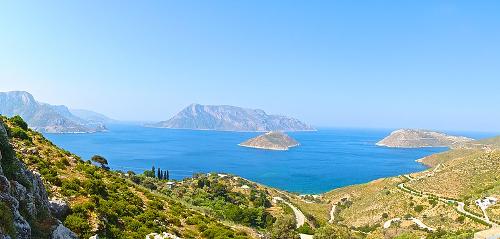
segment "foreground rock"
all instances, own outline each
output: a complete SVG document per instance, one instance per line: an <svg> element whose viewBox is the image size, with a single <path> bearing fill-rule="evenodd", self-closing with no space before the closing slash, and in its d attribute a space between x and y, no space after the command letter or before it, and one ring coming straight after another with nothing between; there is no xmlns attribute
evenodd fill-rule
<svg viewBox="0 0 500 239"><path fill-rule="evenodd" d="M314 128L296 119L289 117L277 115L268 115L263 110L255 109L247 109L233 106L219 105L206 105L192 104L167 121L163 121L149 126L156 127L178 129L212 130L229 131L254 131L258 132L277 131L313 131Z"/></svg>
<svg viewBox="0 0 500 239"><path fill-rule="evenodd" d="M52 235L52 239L76 239L78 238L77 235L67 228L61 223L59 222L60 223L53 232Z"/></svg>
<svg viewBox="0 0 500 239"><path fill-rule="evenodd" d="M289 148L299 146L299 142L298 142L289 136L281 132L269 132L254 138L248 140L238 145L245 147L257 148L261 149L274 150L288 150Z"/></svg>
<svg viewBox="0 0 500 239"><path fill-rule="evenodd" d="M63 238L76 238L76 235L73 233L52 216L49 207L49 201L47 192L39 174L31 171L19 160L10 144L6 129L0 119L0 238L13 238L24 239L32 238L32 232L37 232L41 238L52 238L56 239Z"/></svg>
<svg viewBox="0 0 500 239"><path fill-rule="evenodd" d="M164 232L160 234L156 233L147 234L146 239L183 239L173 234L169 233L166 233Z"/></svg>
<svg viewBox="0 0 500 239"><path fill-rule="evenodd" d="M389 147L408 148L431 147L446 147L457 148L463 146L468 143L474 140L466 137L458 136L452 136L439 132L425 130L405 129L400 129L395 131L394 131L388 136L377 143L376 145Z"/></svg>
<svg viewBox="0 0 500 239"><path fill-rule="evenodd" d="M53 215L57 218L60 219L64 218L69 213L70 209L67 203L61 199L54 199L49 201L49 207L52 214Z"/></svg>

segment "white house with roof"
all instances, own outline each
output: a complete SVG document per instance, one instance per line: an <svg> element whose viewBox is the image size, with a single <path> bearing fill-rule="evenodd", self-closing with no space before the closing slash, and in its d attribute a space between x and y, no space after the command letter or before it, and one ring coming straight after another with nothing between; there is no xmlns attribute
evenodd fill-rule
<svg viewBox="0 0 500 239"><path fill-rule="evenodd" d="M498 201L498 199L494 197L486 197L479 199L475 201L476 205L482 209L483 210L484 210L490 206L496 204Z"/></svg>

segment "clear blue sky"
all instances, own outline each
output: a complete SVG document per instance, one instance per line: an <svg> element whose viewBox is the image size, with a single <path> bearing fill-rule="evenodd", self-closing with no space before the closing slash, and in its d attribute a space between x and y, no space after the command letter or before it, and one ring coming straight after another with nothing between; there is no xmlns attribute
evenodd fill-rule
<svg viewBox="0 0 500 239"><path fill-rule="evenodd" d="M394 128L413 127L448 130L500 131L500 1L288 1L3 1L0 5L0 91L27 90L44 102L94 110L118 119L137 120L162 120L168 118L190 103L225 104L264 109L268 112L291 115L317 126Z"/></svg>

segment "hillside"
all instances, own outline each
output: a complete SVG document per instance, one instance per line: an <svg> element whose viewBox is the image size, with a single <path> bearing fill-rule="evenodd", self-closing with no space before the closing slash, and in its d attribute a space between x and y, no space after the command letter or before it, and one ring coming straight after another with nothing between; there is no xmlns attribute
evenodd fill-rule
<svg viewBox="0 0 500 239"><path fill-rule="evenodd" d="M5 128L3 123L0 120L0 238L51 238L55 239L72 238L76 238L76 235L61 224L52 214L50 210L50 204L47 192L39 174L33 172L27 169L23 163L16 157L16 153L10 144L8 134L12 134L12 131ZM15 126L25 131L27 129L25 124L20 123ZM20 121L14 121L15 124Z"/></svg>
<svg viewBox="0 0 500 239"><path fill-rule="evenodd" d="M486 229L490 226L500 221L500 210L498 204L485 209L486 217L474 201L486 197L500 198L500 151L487 149L457 149L430 156L421 161L433 167L426 171L404 176L376 180L367 184L355 185L334 190L323 195L323 199L336 206L334 216L336 223L354 226L360 230L364 230L373 235L390 238L403 233L419 236L432 235L425 231L431 230L435 231L440 229L452 234L461 234L466 238L471 237L473 232ZM390 223L391 218L397 223ZM430 229L422 229L422 225ZM423 223L419 226L416 222Z"/></svg>
<svg viewBox="0 0 500 239"><path fill-rule="evenodd" d="M0 92L0 114L10 117L15 115L19 115L28 122L29 127L40 132L55 133L89 133L107 130L102 122L92 122L78 117L71 113L67 107L62 105L56 106L36 101L34 97L27 92L19 91L14 91L10 92Z"/></svg>
<svg viewBox="0 0 500 239"><path fill-rule="evenodd" d="M140 174L112 171L103 166L98 166L54 145L39 133L26 128L18 117L10 119L1 116L7 127L2 140L2 166L5 177L20 183L8 183L17 187L23 186L35 198L39 195L49 199L35 208L46 213L24 214L23 202L17 211L28 218L32 215L42 215L28 221L36 234L32 234L32 238L47 238L58 227L65 232L63 225L84 239L97 234L102 238L142 238L153 233L167 233L183 238L268 238L283 239L298 238L301 232L305 238L314 233L315 239L336 238L424 238L467 238L477 231L485 229L500 219L499 206L494 205L485 209L490 224L482 217L483 212L475 206L474 200L488 196L499 198L500 153L490 148L482 150L476 149L466 152L453 150L433 161L438 165L426 171L404 176L380 179L368 183L341 188L318 196L309 195L301 196L265 186L234 175L218 173L198 174L180 181L167 180L153 169ZM11 218L16 215L10 208L0 221L0 235L5 234L11 235L19 230L12 227ZM12 171L11 160L15 152L21 171ZM39 173L45 187L32 187L28 185L42 185L35 180ZM58 210L67 205L70 210ZM42 205L60 205L55 208ZM22 201L21 193L16 196Z"/></svg>
<svg viewBox="0 0 500 239"><path fill-rule="evenodd" d="M467 143L474 140L466 137L445 135L447 134L438 132L425 130L405 129L400 129L395 131L394 131L388 136L377 143L378 146L408 148L431 147L452 147L454 148L462 146Z"/></svg>
<svg viewBox="0 0 500 239"><path fill-rule="evenodd" d="M315 129L296 119L284 116L276 115L268 115L263 110L255 109L249 109L232 106L220 105L206 105L192 104L184 109L169 120L150 125L153 127L180 129L212 130L231 131L256 131L260 132L275 131L310 131Z"/></svg>
<svg viewBox="0 0 500 239"><path fill-rule="evenodd" d="M3 118L9 128L11 144L17 155L26 165L29 170L40 173L46 188L49 198L69 206L70 210L58 217L63 223L81 238L88 238L96 233L102 238L142 238L151 233L168 232L186 238L214 238L218 235L226 235L230 238L251 238L239 229L234 229L211 216L193 209L185 203L156 190L156 184L166 185L166 182L153 178L125 174L108 170L94 165L89 161L84 161L77 156L55 146L38 132L22 129L10 120ZM195 218L204 224L200 227L189 218ZM2 141L2 146L7 144Z"/></svg>
<svg viewBox="0 0 500 239"><path fill-rule="evenodd" d="M287 135L281 132L270 132L263 134L248 140L238 145L245 147L272 150L288 150L289 148L298 146L299 142Z"/></svg>
<svg viewBox="0 0 500 239"><path fill-rule="evenodd" d="M10 142L2 140L2 146L10 144L20 160L25 164L28 172L39 173L47 191L46 195L50 198L49 205L57 205L54 209L54 220L59 220L81 238L88 238L97 234L101 238L144 238L155 233L169 233L173 239L177 236L183 238L235 238L240 239L265 237L284 234L286 239L298 237L298 233L295 229L295 221L290 219L290 209L282 203L272 201L273 195L287 198L294 195L264 186L233 175L221 174L199 174L181 181L167 180L156 175L155 171L146 171L142 174L117 172L109 170L105 165L97 166L90 161L84 161L77 156L54 145L37 132L17 125L24 125L19 117L9 119L0 115L0 117L6 124ZM0 228L0 235L11 233L10 223L8 229ZM50 229L43 228L42 233L51 233Z"/></svg>

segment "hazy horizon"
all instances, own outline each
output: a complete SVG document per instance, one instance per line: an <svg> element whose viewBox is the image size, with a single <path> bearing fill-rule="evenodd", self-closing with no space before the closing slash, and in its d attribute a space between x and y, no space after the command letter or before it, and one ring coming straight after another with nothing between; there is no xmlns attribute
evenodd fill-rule
<svg viewBox="0 0 500 239"><path fill-rule="evenodd" d="M3 2L0 13L0 91L26 90L41 102L95 111L116 119L134 121L158 121L168 119L191 103L237 106L264 110L268 113L291 116L318 127L389 128L419 128L455 131L500 132L500 93L500 43L500 14L500 2L430 1L412 2L393 1L356 3L349 1L322 1L285 3L264 1L236 2L148 1L133 3L119 1L57 2L24 4L17 2Z"/></svg>

